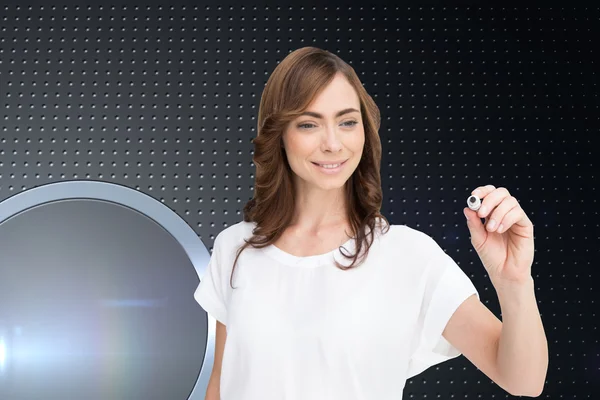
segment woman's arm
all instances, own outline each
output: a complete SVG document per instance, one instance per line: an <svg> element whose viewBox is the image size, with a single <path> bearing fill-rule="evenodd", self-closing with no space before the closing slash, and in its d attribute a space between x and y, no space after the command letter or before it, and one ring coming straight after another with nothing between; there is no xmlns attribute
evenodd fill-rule
<svg viewBox="0 0 600 400"><path fill-rule="evenodd" d="M524 283L504 286L497 285L496 289L500 303L503 323L498 349L497 362L498 369L501 374L512 386L518 395L537 397L541 395L544 387L549 361L547 340L535 296L533 278Z"/></svg>
<svg viewBox="0 0 600 400"><path fill-rule="evenodd" d="M226 328L227 327L217 320L216 327L215 349L214 362L206 393L205 400L220 400L220 383L221 371L224 347L227 335Z"/></svg>

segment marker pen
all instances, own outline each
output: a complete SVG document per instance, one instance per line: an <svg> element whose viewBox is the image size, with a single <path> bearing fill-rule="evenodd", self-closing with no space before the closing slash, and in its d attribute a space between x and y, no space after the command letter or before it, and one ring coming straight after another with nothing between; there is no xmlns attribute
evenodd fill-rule
<svg viewBox="0 0 600 400"><path fill-rule="evenodd" d="M472 195L468 198L467 203L468 207L472 210L474 211L478 211L481 206L481 199L476 196Z"/></svg>

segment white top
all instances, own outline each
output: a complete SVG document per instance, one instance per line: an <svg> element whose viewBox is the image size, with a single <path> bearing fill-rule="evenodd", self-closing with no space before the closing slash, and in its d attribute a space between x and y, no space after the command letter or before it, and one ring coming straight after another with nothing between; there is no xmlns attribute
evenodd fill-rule
<svg viewBox="0 0 600 400"><path fill-rule="evenodd" d="M304 257L294 256L272 245L262 249L246 248L239 257L231 290L230 275L237 248L250 236L256 224L242 221L223 230L216 238L208 267L195 294L195 299L207 313L228 327L221 374L220 391L222 400L401 400L406 380L434 365L459 356L460 352L446 341L442 333L450 317L462 302L470 296L479 294L469 278L430 236L405 225L391 225L389 231L383 235L376 229L375 240L363 265L346 271L339 270L332 262L332 256L345 265L349 265L338 249L326 254ZM343 246L351 252L355 252L355 242L352 238Z"/></svg>

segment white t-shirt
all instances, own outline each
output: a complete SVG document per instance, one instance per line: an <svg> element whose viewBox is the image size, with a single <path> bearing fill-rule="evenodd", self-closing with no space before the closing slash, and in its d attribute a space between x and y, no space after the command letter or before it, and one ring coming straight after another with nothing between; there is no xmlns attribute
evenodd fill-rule
<svg viewBox="0 0 600 400"><path fill-rule="evenodd" d="M406 380L434 365L456 357L462 354L441 335L451 316L461 303L470 296L479 294L469 278L429 235L404 225L391 225L389 231L382 235L379 229L375 230L375 240L364 263L360 266L346 271L338 269L332 262L333 256L344 265L349 265L338 249L326 254L304 257L294 256L272 245L262 249L246 248L239 257L231 290L230 275L237 248L243 244L243 239L251 237L255 223L242 221L225 229L216 237L208 268L194 296L203 309L228 327L221 372L220 391L223 400L401 400ZM355 240L351 239L343 246L351 252L355 252Z"/></svg>

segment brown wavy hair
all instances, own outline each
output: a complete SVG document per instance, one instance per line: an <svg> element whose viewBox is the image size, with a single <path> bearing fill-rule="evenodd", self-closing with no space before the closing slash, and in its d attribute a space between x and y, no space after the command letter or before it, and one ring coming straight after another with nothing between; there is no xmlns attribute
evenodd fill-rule
<svg viewBox="0 0 600 400"><path fill-rule="evenodd" d="M352 263L346 267L334 261L336 266L343 270L361 265L371 246L377 218L384 220L389 227L389 222L380 212L382 197L380 170L382 149L379 135L380 121L380 112L375 102L366 91L352 67L331 52L314 47L303 47L292 52L274 69L263 90L258 113L257 136L251 141L254 145L253 161L256 167L254 195L243 208L244 222L255 222L257 226L252 231L253 235L237 251L229 284L233 287L232 280L238 258L242 251L249 246L263 248L277 241L291 222L295 205L294 196L293 173L284 151L282 136L289 123L300 116L322 89L328 85L338 73L342 73L358 94L365 135L365 142L362 157L355 171L345 184L345 192L348 202L348 219L356 244L356 254L342 254L347 259L352 259ZM370 229L368 242L365 232L367 225ZM364 245L366 250L362 258L358 258Z"/></svg>

